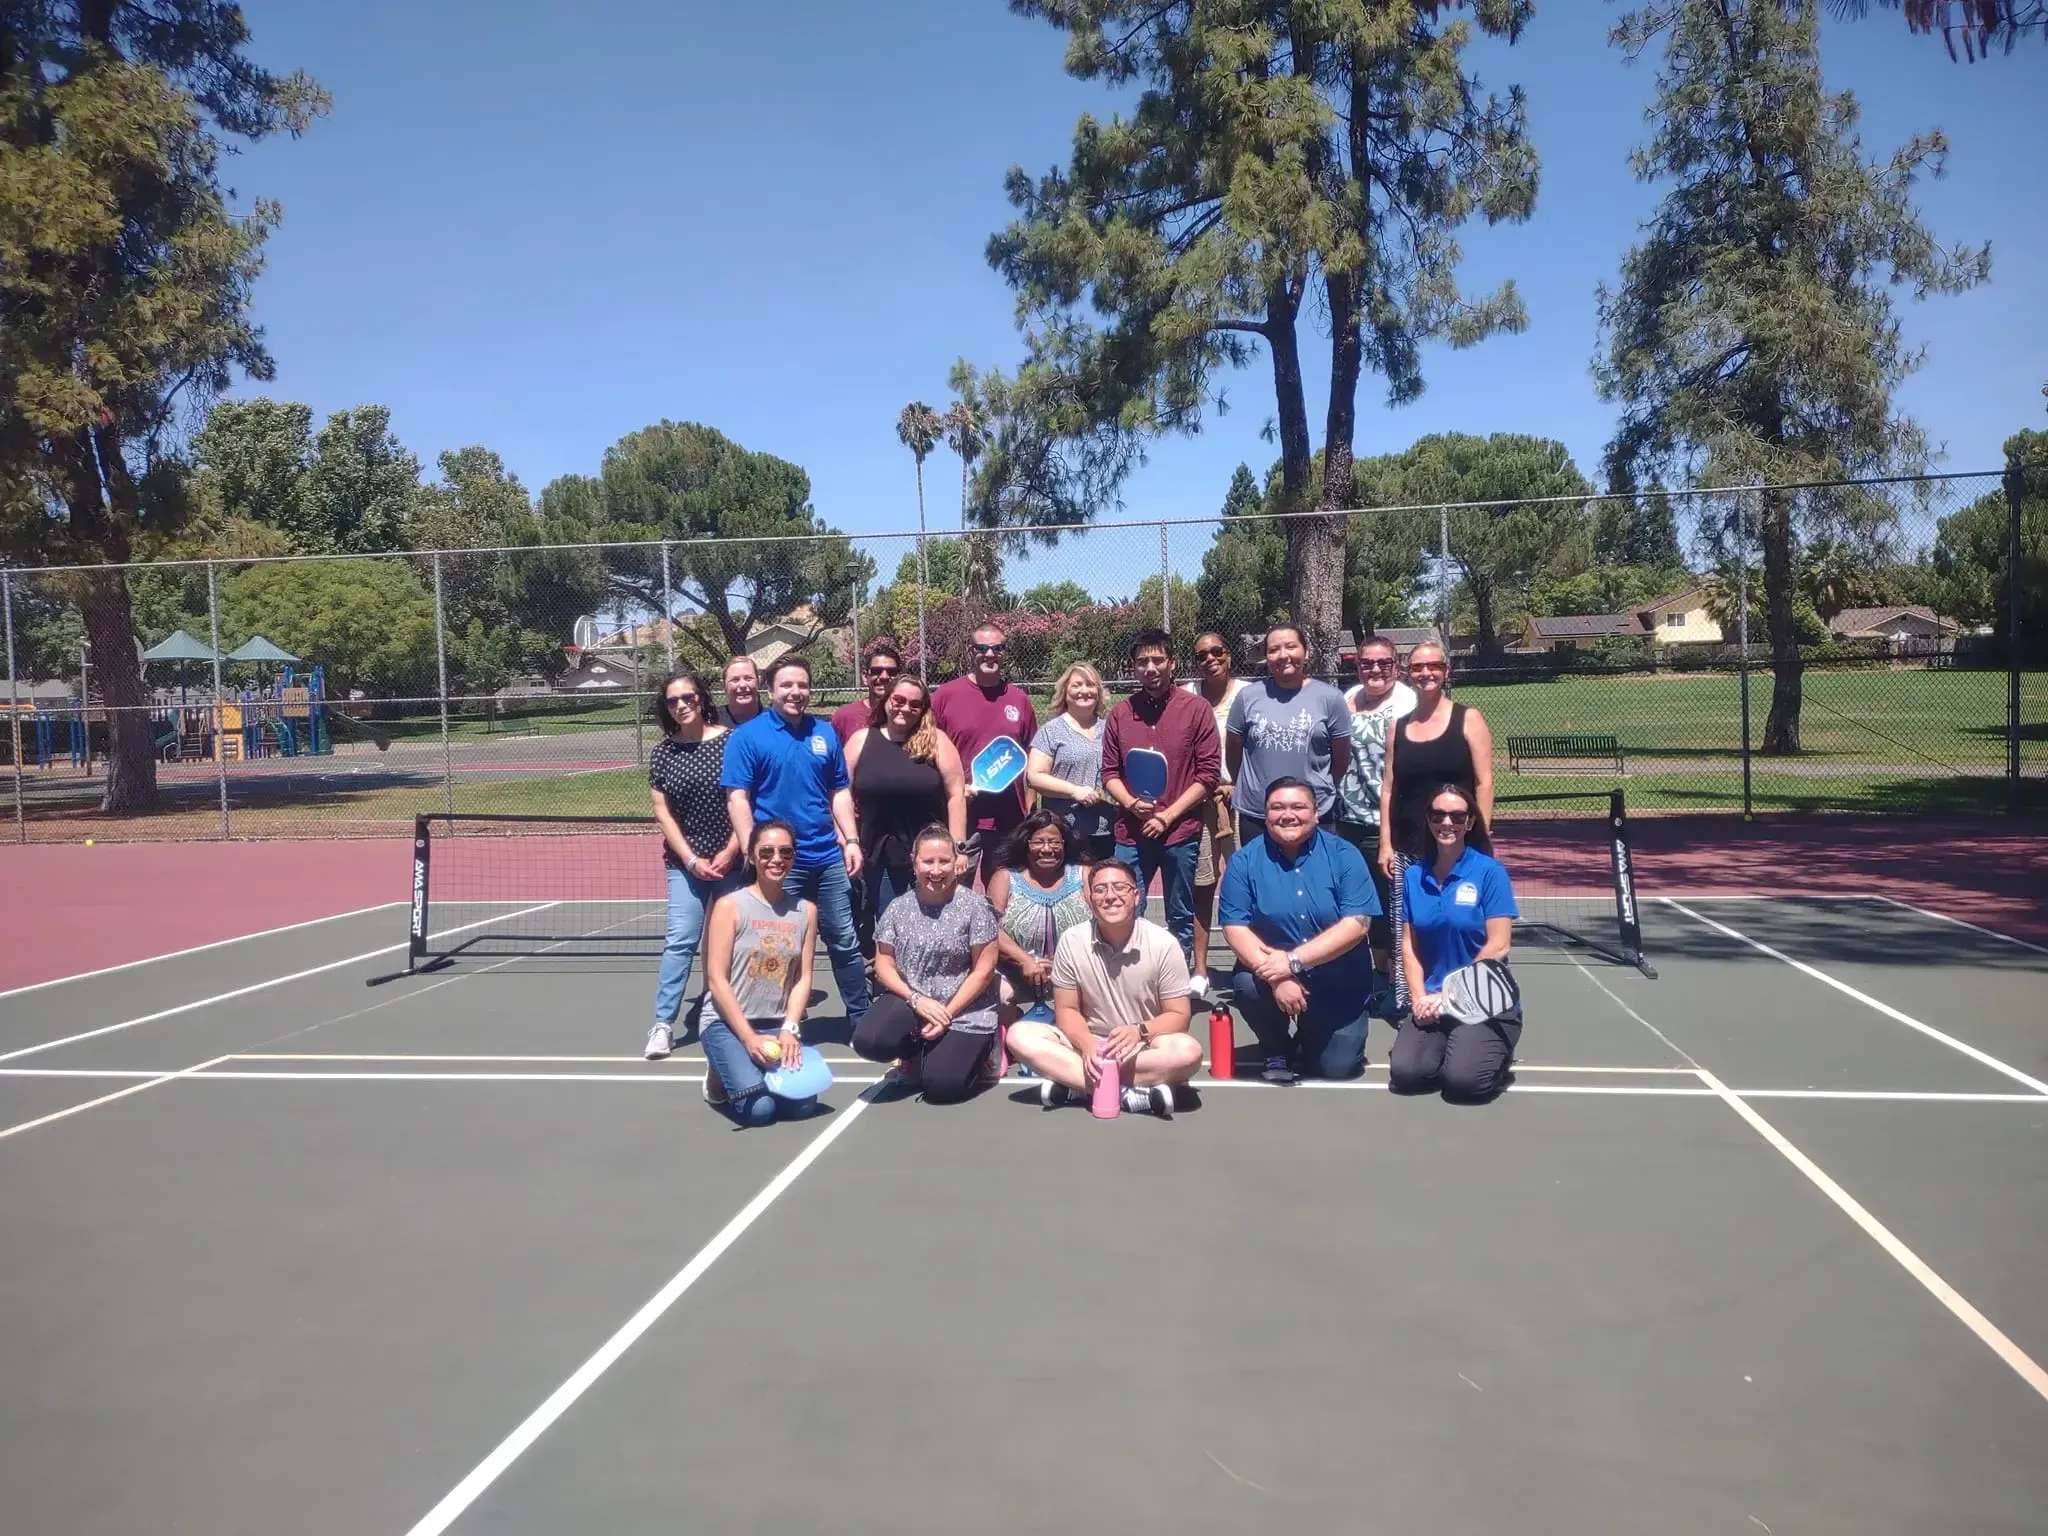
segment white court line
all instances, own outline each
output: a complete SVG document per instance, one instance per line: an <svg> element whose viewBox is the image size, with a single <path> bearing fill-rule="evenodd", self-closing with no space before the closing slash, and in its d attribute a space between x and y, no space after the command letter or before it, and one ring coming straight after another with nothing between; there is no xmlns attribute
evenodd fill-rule
<svg viewBox="0 0 2048 1536"><path fill-rule="evenodd" d="M406 904L394 901L276 927L117 964L0 991L0 1000L56 986L114 973L322 924L385 910Z"/></svg>
<svg viewBox="0 0 2048 1536"><path fill-rule="evenodd" d="M1945 1033L1818 969L1702 914L1668 897L1659 897L1661 901L1698 922L1786 964L1823 984L2031 1089L2041 1095L2048 1096L2048 1084L1963 1041Z"/></svg>
<svg viewBox="0 0 2048 1536"><path fill-rule="evenodd" d="M407 1536L440 1536L634 1344L638 1341L873 1102L871 1094L865 1094L843 1111L614 1334L423 1517L410 1528Z"/></svg>
<svg viewBox="0 0 2048 1536"><path fill-rule="evenodd" d="M1890 896L1878 895L1875 899L1929 919L1955 925L2036 953L2048 955L2048 946L2027 941L1973 922L1918 906Z"/></svg>
<svg viewBox="0 0 2048 1536"><path fill-rule="evenodd" d="M643 1056L622 1054L597 1056L559 1055L388 1054L374 1053L275 1053L241 1052L234 1055L236 1060L259 1061L404 1062L408 1061L528 1064L602 1064L646 1061ZM1690 1067L1581 1066L1554 1064L1532 1064L1517 1061L1515 1072L1640 1076L1696 1076ZM865 1064L866 1058L825 1056L829 1063ZM699 1058L678 1053L667 1060L691 1061ZM1367 1071L1385 1071L1385 1063L1368 1063ZM649 1063L659 1072L661 1063Z"/></svg>
<svg viewBox="0 0 2048 1536"><path fill-rule="evenodd" d="M118 1074L144 1076L146 1080L133 1083L129 1086L26 1122L0 1129L0 1140L61 1120L107 1103L139 1093L167 1081L202 1073L208 1068L228 1059L225 1055L193 1066L165 1073L147 1074Z"/></svg>
<svg viewBox="0 0 2048 1536"><path fill-rule="evenodd" d="M2048 1400L2048 1373L1898 1237L1750 1105L1705 1067L1693 1062L1701 1082L1735 1112L1960 1321L2036 1393ZM1671 1041L1573 956L1578 969L1629 1016L1670 1045Z"/></svg>
<svg viewBox="0 0 2048 1536"><path fill-rule="evenodd" d="M0 1054L1 1063L116 1032L213 1005L409 948L408 940L239 988L128 1020ZM454 933L542 910L545 906L537 906L444 931Z"/></svg>
<svg viewBox="0 0 2048 1536"><path fill-rule="evenodd" d="M144 1086L179 1078L212 1081L506 1083L625 1083L647 1085L696 1085L704 1081L705 1073L565 1073L241 1070L221 1065L228 1062L260 1058L226 1055L194 1067L167 1072L157 1069L0 1068L0 1079L144 1080ZM1808 1101L1969 1103L2040 1105L2040 1095L2016 1093L1745 1088L1732 1091L1744 1097ZM1506 1091L1514 1096L1718 1097L1713 1090L1703 1087L1518 1084ZM1345 1082L1307 1081L1290 1087L1356 1092L1386 1092L1386 1084L1354 1080ZM1202 1078L1185 1085L1198 1093L1217 1088L1263 1089L1273 1086L1249 1079L1225 1081ZM888 1081L886 1075L835 1076L835 1085L872 1085ZM989 1086L990 1092L1016 1088L1036 1079L1007 1078ZM1697 1069L1683 1069L1685 1075L1697 1079Z"/></svg>

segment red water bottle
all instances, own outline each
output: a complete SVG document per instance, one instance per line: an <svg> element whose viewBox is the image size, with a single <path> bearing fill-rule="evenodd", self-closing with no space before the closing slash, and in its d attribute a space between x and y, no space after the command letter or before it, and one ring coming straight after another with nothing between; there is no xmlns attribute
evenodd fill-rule
<svg viewBox="0 0 2048 1536"><path fill-rule="evenodd" d="M1227 1080L1234 1077L1234 1018L1227 1006L1218 1005L1211 1008L1209 1019L1209 1063L1212 1077Z"/></svg>

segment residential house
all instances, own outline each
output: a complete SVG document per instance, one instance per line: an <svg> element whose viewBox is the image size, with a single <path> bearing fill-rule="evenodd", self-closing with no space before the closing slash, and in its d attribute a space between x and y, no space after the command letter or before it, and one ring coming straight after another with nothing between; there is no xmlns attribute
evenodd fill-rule
<svg viewBox="0 0 2048 1536"><path fill-rule="evenodd" d="M1695 586L1668 597L1635 608L1630 616L1642 626L1640 631L1659 645L1686 644L1720 644L1727 638L1709 610L1706 587Z"/></svg>
<svg viewBox="0 0 2048 1536"><path fill-rule="evenodd" d="M1831 635L1839 640L1869 639L1929 641L1955 636L1959 627L1955 621L1944 618L1921 604L1843 609L1828 624Z"/></svg>
<svg viewBox="0 0 2048 1536"><path fill-rule="evenodd" d="M1521 638L1521 649L1527 651L1548 652L1560 649L1570 650L1580 645L1611 638L1640 638L1649 632L1637 612L1609 614L1568 615L1533 618L1526 621Z"/></svg>

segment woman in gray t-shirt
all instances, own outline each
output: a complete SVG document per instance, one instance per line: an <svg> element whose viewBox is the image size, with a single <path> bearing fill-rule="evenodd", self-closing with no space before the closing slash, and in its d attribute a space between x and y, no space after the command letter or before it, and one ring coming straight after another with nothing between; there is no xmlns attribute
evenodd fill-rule
<svg viewBox="0 0 2048 1536"><path fill-rule="evenodd" d="M961 885L959 848L946 828L931 825L918 834L913 847L914 888L891 903L875 925L877 999L856 1027L852 1046L868 1060L913 1064L925 1098L934 1101L960 1100L991 1074L997 1043L997 916L986 898Z"/></svg>
<svg viewBox="0 0 2048 1536"><path fill-rule="evenodd" d="M707 988L713 1008L701 1028L706 1061L705 1098L744 1126L764 1126L783 1114L807 1113L815 1100L781 1101L767 1091L763 1072L774 1067L796 1067L802 1059L801 1023L808 1001L817 919L815 903L790 895L785 888L795 858L795 835L788 823L770 818L754 825L747 850L755 877L750 885L721 896L712 908L705 937Z"/></svg>

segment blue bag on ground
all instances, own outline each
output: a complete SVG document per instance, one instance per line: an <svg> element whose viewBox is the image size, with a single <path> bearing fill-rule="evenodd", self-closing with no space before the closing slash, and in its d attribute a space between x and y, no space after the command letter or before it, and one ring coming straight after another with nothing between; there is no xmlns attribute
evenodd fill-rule
<svg viewBox="0 0 2048 1536"><path fill-rule="evenodd" d="M807 1045L803 1050L800 1064L793 1070L778 1068L764 1072L763 1082L767 1091L778 1099L803 1100L815 1098L832 1085L833 1077L829 1065L817 1047Z"/></svg>

